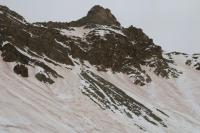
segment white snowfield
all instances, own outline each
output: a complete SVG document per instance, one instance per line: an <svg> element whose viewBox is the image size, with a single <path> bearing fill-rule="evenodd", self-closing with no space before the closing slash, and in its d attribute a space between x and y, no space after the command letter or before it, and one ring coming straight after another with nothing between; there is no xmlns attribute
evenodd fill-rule
<svg viewBox="0 0 200 133"><path fill-rule="evenodd" d="M131 119L119 113L114 113L109 110L103 110L96 104L81 92L80 87L84 83L79 76L81 70L79 66L75 66L70 70L63 67L56 66L54 69L64 77L63 79L57 78L52 86L38 81L34 76L38 69L29 68L29 78L23 78L17 75L13 71L14 63L7 63L0 59L0 133L134 133L132 132L141 133L145 132L150 133L200 133L200 72L184 64L184 57L178 55L174 57L177 65L176 68L184 73L177 79L164 79L155 75L149 71L152 78L152 83L148 84L147 86L141 87L134 85L127 75L121 73L103 72L98 72L93 68L90 69L91 71L105 79L124 91L128 95L132 97L152 110L162 118L167 126L168 127L156 126L137 116ZM157 108L165 112L170 117L167 117L155 110ZM138 126L142 127L145 131L141 130Z"/></svg>
<svg viewBox="0 0 200 133"><path fill-rule="evenodd" d="M93 28L88 28L84 26L80 27L71 27L68 29L55 29L60 31L61 32L59 33L68 37L77 38L83 39L82 40L84 41L86 39L87 35L91 33L91 32L95 32L95 35L104 38L106 34L110 34L112 32L116 33L114 34L119 34L123 36L125 36L124 33L121 32L123 31L115 29L109 26L103 25L97 25L97 27Z"/></svg>

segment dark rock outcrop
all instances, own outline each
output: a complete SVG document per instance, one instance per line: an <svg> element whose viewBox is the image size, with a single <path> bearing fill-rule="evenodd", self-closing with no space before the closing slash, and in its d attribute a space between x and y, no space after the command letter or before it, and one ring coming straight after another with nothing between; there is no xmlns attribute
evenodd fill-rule
<svg viewBox="0 0 200 133"><path fill-rule="evenodd" d="M72 61L74 58L79 59L83 64L83 60L89 61L93 65L99 70L106 71L106 69L110 69L114 72L123 72L130 76L134 83L135 84L143 86L147 83L151 82L151 78L141 66L145 66L154 68L154 72L158 75L167 78L172 77L176 77L180 74L168 65L169 61L162 57L162 51L161 47L154 44L153 40L146 35L141 29L131 26L128 28L123 28L111 12L110 10L97 5L92 8L88 13L86 17L84 17L79 20L68 23L66 22L57 22L37 23L31 24L25 21L23 17L3 6L0 6L0 11L2 12L0 15L0 49L2 53L3 60L9 62L15 62L31 66L38 66L44 69L45 73L55 78L62 76L46 64L50 63L56 66L61 66L61 64L69 65L80 64ZM85 30L89 32L83 34L84 38L79 36L79 33ZM80 31L75 30L79 28L84 28ZM66 35L75 32L71 35ZM78 34L78 36L73 36Z"/></svg>
<svg viewBox="0 0 200 133"><path fill-rule="evenodd" d="M53 84L54 82L50 77L46 77L45 75L41 73L38 73L34 76L40 81L46 83Z"/></svg>
<svg viewBox="0 0 200 133"><path fill-rule="evenodd" d="M148 122L154 125L158 126L158 124L164 127L167 127L163 120L155 114L154 114L152 110L149 109L131 97L129 96L119 88L101 77L89 71L82 71L80 75L81 79L85 82L82 85L81 90L83 94L87 96L98 105L103 109L108 109L113 111L114 112L119 112L126 115L128 117L132 119L134 115L142 117Z"/></svg>
<svg viewBox="0 0 200 133"><path fill-rule="evenodd" d="M18 64L13 68L15 69L13 69L15 73L21 75L23 77L28 77L28 68L24 65Z"/></svg>
<svg viewBox="0 0 200 133"><path fill-rule="evenodd" d="M70 25L75 26L81 26L89 24L94 24L107 25L112 26L110 25L120 26L120 24L115 17L111 12L109 9L106 9L101 6L97 5L92 8L91 9L88 13L87 16L82 18L77 21L74 21L70 23Z"/></svg>

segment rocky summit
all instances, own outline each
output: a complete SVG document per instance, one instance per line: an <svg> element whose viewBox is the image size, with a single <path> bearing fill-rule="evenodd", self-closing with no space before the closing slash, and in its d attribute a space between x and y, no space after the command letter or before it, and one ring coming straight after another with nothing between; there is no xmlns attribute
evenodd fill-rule
<svg viewBox="0 0 200 133"><path fill-rule="evenodd" d="M88 16L86 16L82 18L77 21L71 22L71 25L82 26L88 24L98 24L102 25L115 26L120 26L120 24L115 17L111 12L109 9L106 9L101 6L97 5L90 9L90 10L87 15Z"/></svg>
<svg viewBox="0 0 200 133"><path fill-rule="evenodd" d="M5 13L0 15L2 16L1 23L1 43L7 45L1 45L2 56L5 61L9 62L13 62L13 61L27 65L36 65L42 67L46 72L55 77L62 75L60 75L43 62L38 60L37 58L44 58L44 60L58 66L58 62L67 65L75 65L72 58L78 59L82 61L88 61L91 65L95 65L98 70L105 71L110 68L114 72L122 72L130 75L134 83L140 85L144 85L152 80L151 78L140 65L151 67L153 68L155 73L165 78L174 77L176 78L179 74L177 70L169 66L167 60L162 57L162 51L161 47L154 44L152 39L145 35L142 30L131 26L128 28L121 27L119 23L111 13L109 9L105 9L100 6L94 6L88 13L88 15L79 20L68 23L58 23L54 22L29 24L24 18L5 7L1 7ZM29 54L25 56L22 52Z"/></svg>
<svg viewBox="0 0 200 133"><path fill-rule="evenodd" d="M178 52L164 52L161 47L155 44L152 38L145 34L142 29L133 26L127 27L123 27L109 9L96 5L90 9L86 16L76 21L68 22L45 22L29 23L20 15L5 6L0 6L0 53L1 57L0 66L1 70L0 75L0 132L8 133L12 132L29 133L36 133L41 132L45 133L58 132L62 133L66 132L75 133L81 132L85 133L92 132L98 133L109 132L121 133L138 132L189 132L198 132L200 129L200 119L199 96L200 80L198 79L200 70L200 54L197 53L192 55Z"/></svg>

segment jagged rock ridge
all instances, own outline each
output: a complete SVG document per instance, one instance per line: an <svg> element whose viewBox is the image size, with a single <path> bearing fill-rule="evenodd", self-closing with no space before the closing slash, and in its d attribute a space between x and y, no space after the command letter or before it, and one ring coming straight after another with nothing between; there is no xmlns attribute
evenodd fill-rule
<svg viewBox="0 0 200 133"><path fill-rule="evenodd" d="M152 40L139 29L132 26L123 29L109 10L99 6L95 6L89 11L87 16L75 22L65 23L56 23L52 22L48 23L41 23L31 24L27 22L22 18L15 15L15 20L11 19L12 14L6 13L1 14L2 18L1 23L2 30L1 31L1 42L7 44L2 46L1 50L3 51L2 56L5 61L17 61L23 64L30 65L32 61L34 64L44 68L44 65L47 73L55 73L52 75L59 75L43 63L30 58L22 54L19 50L25 52L37 58L44 58L48 62L58 65L56 62L63 63L67 65L74 65L69 57L70 54L74 58L78 58L81 60L88 60L91 64L96 65L99 70L105 70L109 68L113 70L113 72L121 72L129 74L135 84L142 85L148 83L152 80L147 73L140 67L143 65L149 67L153 67L156 74L166 78L172 77L176 77L180 74L168 65L167 60L162 57L162 52L161 47L154 44ZM71 27L72 23L76 23L79 27ZM10 54L11 48L13 52ZM12 39L7 37L12 36ZM115 27L109 26L114 25Z"/></svg>

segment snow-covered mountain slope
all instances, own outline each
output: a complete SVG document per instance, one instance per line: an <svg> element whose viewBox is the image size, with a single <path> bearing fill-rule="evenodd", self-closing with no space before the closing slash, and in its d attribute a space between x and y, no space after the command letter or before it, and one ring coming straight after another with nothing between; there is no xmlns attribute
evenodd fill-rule
<svg viewBox="0 0 200 133"><path fill-rule="evenodd" d="M127 99L130 105L131 103L128 97L133 98L139 106L135 108L144 107L151 111L162 120L161 124L155 119L149 117L149 120L156 123L156 126L142 117L144 116L149 116L149 112L145 109L141 109L142 115L137 116L128 109L126 105L120 105L115 101L110 101L113 94L109 96L102 86L98 86L87 77L87 83L81 75L84 70L78 66L72 67L72 70L66 70L61 67L54 68L59 72L62 73L63 79L56 79L56 82L52 85L41 83L33 75L37 72L30 67L30 74L28 78L24 78L12 73L13 63L4 63L1 58L0 65L0 108L0 132L5 133L11 133L15 132L24 133L33 133L42 132L46 133L61 132L61 133L70 132L113 132L118 133L125 132L129 133L134 132L168 132L180 132L189 133L194 132L198 133L200 129L200 122L199 94L200 82L198 78L200 73L181 64L177 66L184 73L177 79L168 79L170 80L163 79L152 73L151 74L153 82L146 86L141 87L134 85L127 75L121 73L103 72L99 72L92 68L88 69L105 80L110 86L106 85L110 90L113 84L128 96L122 98ZM109 108L103 108L91 100L92 98L87 96L82 92L87 91L82 87L86 87L89 89L88 83L92 83L100 91L104 90L102 101L109 101L107 105ZM114 88L116 92L116 96L119 92ZM120 109L115 109L115 105ZM130 113L130 117L126 114L126 113ZM167 127L163 126L163 122ZM93 93L98 95L98 93L93 92ZM96 82L100 84L102 82Z"/></svg>
<svg viewBox="0 0 200 133"><path fill-rule="evenodd" d="M91 9L86 16L76 21L61 23L57 22L39 23L32 24L27 22L24 18L13 11L4 6L0 6L0 111L0 133L36 133L40 132L45 133L63 133L67 132L74 133L130 133L134 132L165 133L174 133L178 132L189 133L198 133L200 130L200 98L200 78L199 80L200 73L199 69L200 59L199 54L190 55L176 52L168 53L163 53L161 47L154 44L152 40L140 29L131 26L128 28L123 28L109 10L97 5Z"/></svg>

